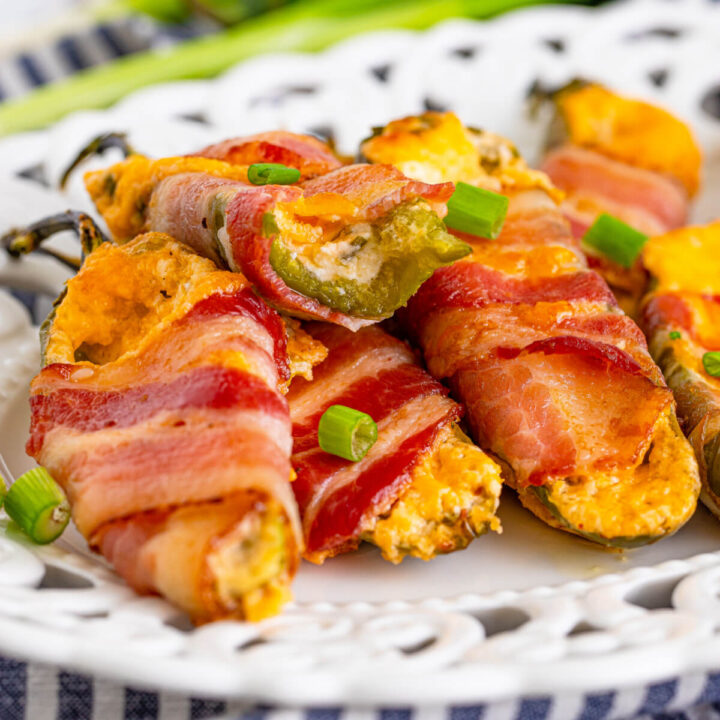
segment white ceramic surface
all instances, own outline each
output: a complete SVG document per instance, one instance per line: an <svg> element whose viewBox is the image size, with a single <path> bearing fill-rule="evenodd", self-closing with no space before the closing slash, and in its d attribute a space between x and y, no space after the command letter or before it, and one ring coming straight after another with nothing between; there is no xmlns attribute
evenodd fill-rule
<svg viewBox="0 0 720 720"><path fill-rule="evenodd" d="M0 538L0 651L60 664L124 681L185 692L303 703L491 701L520 695L626 687L720 667L720 525L703 508L675 538L627 554L610 553L550 529L523 511L506 491L502 509L504 535L482 538L465 551L427 563L410 560L394 568L369 547L319 567L304 564L295 585L296 602L278 618L254 626L225 622L195 630L164 601L134 596L72 530L54 547L34 550L11 538ZM707 186L697 206L697 220L719 215L720 121L707 112L720 85L720 4L696 1L641 0L596 11L576 7L542 8L513 13L489 23L451 21L423 34L390 31L356 38L319 55L268 56L245 63L215 81L175 83L141 91L108 111L77 113L47 131L0 139L0 232L69 206L91 209L78 172L64 195L18 175L43 173L51 188L80 145L102 130L126 130L136 148L155 155L186 152L223 137L272 128L331 131L341 151L353 152L372 126L430 105L453 108L470 124L484 126L512 137L530 158L537 157L546 118L528 119L523 99L534 81L556 84L578 74L599 79L622 91L661 101L691 122L707 152ZM20 305L0 293L0 449L15 473L31 466L23 451L28 425L27 384L38 365L35 333ZM53 294L67 273L43 257L17 263L0 256L0 281ZM111 153L87 166L103 166L118 158ZM66 236L58 244L72 247Z"/></svg>

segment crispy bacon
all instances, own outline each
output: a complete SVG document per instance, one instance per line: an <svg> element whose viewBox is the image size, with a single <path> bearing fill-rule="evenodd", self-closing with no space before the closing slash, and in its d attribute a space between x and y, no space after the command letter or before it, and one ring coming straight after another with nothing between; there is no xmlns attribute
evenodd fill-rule
<svg viewBox="0 0 720 720"><path fill-rule="evenodd" d="M481 444L491 448L511 464L519 484L543 485L550 478L633 466L646 451L651 441L651 431L660 413L673 401L668 392L644 376L637 365L626 357L615 356L616 350L601 349L591 344L577 343L580 347L573 348L574 338L529 347L521 351L499 352L497 358L484 360L454 376L451 382L468 407L468 418Z"/></svg>
<svg viewBox="0 0 720 720"><path fill-rule="evenodd" d="M544 160L542 168L550 176L554 183L569 195L563 206L567 214L575 223L575 229L581 236L594 219L594 214L604 211L619 217L632 226L648 234L658 234L684 225L687 221L689 202L687 193L680 183L668 177L612 159L598 152L570 145L564 145L548 154Z"/></svg>
<svg viewBox="0 0 720 720"><path fill-rule="evenodd" d="M603 280L594 272L584 271L547 278L513 278L485 266L478 262L460 262L435 272L432 278L412 301L412 325L422 325L429 314L433 313L441 304L444 309L457 308L467 309L488 307L494 305L535 305L539 303L577 302L596 303L612 308L616 308L616 301Z"/></svg>
<svg viewBox="0 0 720 720"><path fill-rule="evenodd" d="M26 450L50 469L68 492L79 529L90 539L103 523L130 513L222 496L255 481L265 473L259 460L272 470L263 489L277 493L270 483L288 476L289 427L286 402L275 387L247 371L198 362L197 352L189 353L163 383L154 377L134 355L103 366L48 365L33 382L31 434ZM200 349L219 328L207 320L206 305L224 300L210 296L199 312L187 314L166 331L160 345L173 348L172 336L177 332ZM232 341L232 324L224 317L222 331ZM147 483L148 473L157 478L156 483ZM148 357L153 358L158 348L150 347ZM163 464L158 468L156 458L163 457Z"/></svg>
<svg viewBox="0 0 720 720"><path fill-rule="evenodd" d="M326 143L312 136L282 131L271 131L243 137L229 139L203 149L191 155L220 160L236 165L248 165L256 163L277 163L300 169L303 180L324 174L341 166L340 160L335 156Z"/></svg>
<svg viewBox="0 0 720 720"><path fill-rule="evenodd" d="M421 455L430 448L441 429L461 416L461 408L447 397L447 390L422 370L408 346L376 327L364 329L354 334L340 328L314 324L305 329L329 348L327 361L316 367L314 381L295 380L288 396L293 424L293 465L297 473L293 488L300 509L308 556L316 562L358 546L361 534L377 516L386 513L410 481L412 470ZM353 463L324 452L318 447L317 428L321 415L332 404L343 404L369 414L378 424L378 440L362 461Z"/></svg>
<svg viewBox="0 0 720 720"><path fill-rule="evenodd" d="M36 394L31 399L32 435L27 449L32 455L41 452L46 433L59 426L85 434L107 428L127 428L147 421L160 412L182 415L184 410L191 408L226 410L241 407L281 419L287 412L287 407L275 390L268 388L264 381L257 377L234 369L210 366L191 369L168 382L142 383L123 390L99 390L70 387L59 388L49 394ZM67 369L77 370L74 365L50 365L45 370L47 381L52 374Z"/></svg>
<svg viewBox="0 0 720 720"><path fill-rule="evenodd" d="M429 369L436 377L449 378L459 369L473 364L477 359L491 356L498 347L522 348L547 338L569 335L598 342L611 343L627 352L638 363L643 366L650 377L659 378L658 369L649 359L644 335L631 319L615 310L603 312L602 307L590 303L582 305L561 301L539 305L498 304L478 309L454 308L428 314L421 337L425 338L424 350Z"/></svg>
<svg viewBox="0 0 720 720"><path fill-rule="evenodd" d="M447 211L446 204L454 191L454 183L431 184L410 180L392 165L368 165L358 164L343 167L331 173L308 181L303 184L304 195L310 197L323 193L338 193L358 208L357 220L371 220L385 214L394 207L413 197L420 197L427 201L440 217L444 217Z"/></svg>

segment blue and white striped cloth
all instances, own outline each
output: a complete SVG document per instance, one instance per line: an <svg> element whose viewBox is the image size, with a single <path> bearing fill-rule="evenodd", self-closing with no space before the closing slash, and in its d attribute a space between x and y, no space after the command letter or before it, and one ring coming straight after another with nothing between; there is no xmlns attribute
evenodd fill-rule
<svg viewBox="0 0 720 720"><path fill-rule="evenodd" d="M39 86L58 80L90 67L103 64L117 58L151 48L170 44L194 36L207 30L207 26L203 24L176 26L160 26L140 17L128 17L116 21L97 25L78 32L64 35L48 44L40 43L35 47L0 59L0 101L20 96Z"/></svg>
<svg viewBox="0 0 720 720"><path fill-rule="evenodd" d="M704 676L690 676L635 689L603 693L524 698L495 704L413 708L409 707L352 707L284 708L215 699L195 698L123 687L108 681L74 673L0 657L0 720L238 720L629 720L720 720L720 672Z"/></svg>

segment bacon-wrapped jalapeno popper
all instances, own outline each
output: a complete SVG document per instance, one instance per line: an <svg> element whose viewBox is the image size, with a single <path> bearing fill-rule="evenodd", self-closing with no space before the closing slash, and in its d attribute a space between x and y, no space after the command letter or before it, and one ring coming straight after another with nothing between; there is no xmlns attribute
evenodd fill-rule
<svg viewBox="0 0 720 720"><path fill-rule="evenodd" d="M45 327L44 367L32 384L29 454L47 468L68 494L76 525L92 547L101 552L136 591L161 593L200 622L226 617L256 619L275 612L289 598L289 584L297 568L302 545L297 510L290 485L291 425L287 403L278 387L290 378L284 325L279 315L256 297L242 275L223 271L167 236L150 233L119 247L105 243L89 255Z"/></svg>
<svg viewBox="0 0 720 720"><path fill-rule="evenodd" d="M295 379L288 394L294 434L293 465L298 476L292 485L299 505L306 544L306 557L315 562L355 549L362 540L378 545L386 559L398 563L406 554L426 559L463 548L474 538L490 529L498 530L497 509L501 487L500 467L466 437L457 424L463 409L447 396L447 390L421 368L409 346L376 327L366 328L355 333L331 325L312 324L304 328L329 349L328 358L314 369L314 380ZM322 414L332 405L345 405L370 415L378 423L378 439L364 458L354 463L324 452L318 445L318 427Z"/></svg>
<svg viewBox="0 0 720 720"><path fill-rule="evenodd" d="M247 183L247 167L236 163L256 159L256 143L234 143L235 151L219 146L201 151L211 158L190 157L153 160L136 155L104 171L88 174L86 181L88 191L116 240L122 242L146 230L167 232L225 268L243 273L267 302L278 309L302 318L327 320L354 330L389 316L408 299L436 268L450 263L469 252L467 245L447 232L441 219L453 189L451 184L428 185L407 179L396 168L362 165L340 167L295 185L252 185ZM315 147L295 148L297 165L311 174L330 168L331 163L314 162Z"/></svg>
<svg viewBox="0 0 720 720"><path fill-rule="evenodd" d="M513 146L495 135L467 129L451 114L430 113L392 123L363 144L362 151L369 160L393 164L419 179L465 181L509 196L508 216L498 239L470 238L473 254L452 266L438 270L402 312L402 321L423 350L429 371L438 379L446 378L467 407L469 423L480 446L494 453L509 469L507 481L516 488L523 503L547 523L609 546L629 547L651 542L676 531L693 513L699 489L698 470L692 451L678 427L672 396L649 355L642 332L620 309L601 276L588 269L578 243L553 198L554 191L545 175L529 171Z"/></svg>
<svg viewBox="0 0 720 720"><path fill-rule="evenodd" d="M689 227L651 238L643 249L642 261L651 277L650 291L644 298L640 317L648 338L650 351L662 370L677 402L679 419L696 453L703 482L703 500L714 513L720 515L720 362L720 221L703 227Z"/></svg>
<svg viewBox="0 0 720 720"><path fill-rule="evenodd" d="M618 95L599 85L577 81L552 94L555 113L548 140L549 149L542 166L556 186L566 192L562 207L577 237L582 237L600 213L607 212L647 235L660 234L687 224L690 200L698 190L702 155L687 125L664 110L650 104ZM622 264L586 246L589 261L605 278L626 310L635 313L647 279L640 262Z"/></svg>

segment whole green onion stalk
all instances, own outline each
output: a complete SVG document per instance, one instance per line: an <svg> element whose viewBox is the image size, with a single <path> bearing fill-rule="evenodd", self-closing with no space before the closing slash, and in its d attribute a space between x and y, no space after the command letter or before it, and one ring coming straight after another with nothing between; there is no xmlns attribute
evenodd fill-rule
<svg viewBox="0 0 720 720"><path fill-rule="evenodd" d="M106 107L139 88L158 83L215 76L237 63L256 55L278 51L319 51L352 35L371 31L402 28L420 30L451 17L488 17L513 8L540 4L541 0L371 0L302 0L250 19L218 34L189 41L169 50L143 52L120 59L109 65L87 70L58 83L40 88L28 96L0 105L0 136L42 127L73 111ZM555 0L562 3L593 4L594 0Z"/></svg>

